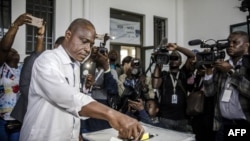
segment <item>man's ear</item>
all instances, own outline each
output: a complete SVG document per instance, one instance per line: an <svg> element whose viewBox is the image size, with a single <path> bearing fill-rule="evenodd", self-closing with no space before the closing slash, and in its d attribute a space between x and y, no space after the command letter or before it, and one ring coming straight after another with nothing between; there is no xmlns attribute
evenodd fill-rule
<svg viewBox="0 0 250 141"><path fill-rule="evenodd" d="M71 36L72 33L70 32L72 31L66 30L65 35L65 39L68 40Z"/></svg>

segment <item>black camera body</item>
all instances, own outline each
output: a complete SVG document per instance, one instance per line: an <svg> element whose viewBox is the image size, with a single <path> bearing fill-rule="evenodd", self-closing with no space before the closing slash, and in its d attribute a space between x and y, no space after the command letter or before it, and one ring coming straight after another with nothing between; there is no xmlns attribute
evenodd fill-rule
<svg viewBox="0 0 250 141"><path fill-rule="evenodd" d="M154 53L152 53L152 57L154 62L157 64L168 64L169 62L170 55L169 54L168 50L163 46L158 46L154 51Z"/></svg>
<svg viewBox="0 0 250 141"><path fill-rule="evenodd" d="M226 54L225 51L222 50L229 47L229 45L228 40L219 40L214 44L207 44L204 42L203 42L200 44L200 48L208 48L211 50L208 52L198 52L196 55L196 59L197 61L195 67L198 68L202 66L203 65L211 65L215 63L218 59L225 59Z"/></svg>
<svg viewBox="0 0 250 141"><path fill-rule="evenodd" d="M108 49L104 47L100 46L101 47L97 47L97 51L104 55L107 54L108 54Z"/></svg>
<svg viewBox="0 0 250 141"><path fill-rule="evenodd" d="M98 48L97 46L97 51L101 53L102 54L108 54L108 49L104 46L106 46L106 42L110 39L110 36L108 36L107 32L101 39L103 39L103 42L100 42L100 46ZM96 36L100 36L102 35L98 35ZM96 37L99 38L100 39L100 37Z"/></svg>

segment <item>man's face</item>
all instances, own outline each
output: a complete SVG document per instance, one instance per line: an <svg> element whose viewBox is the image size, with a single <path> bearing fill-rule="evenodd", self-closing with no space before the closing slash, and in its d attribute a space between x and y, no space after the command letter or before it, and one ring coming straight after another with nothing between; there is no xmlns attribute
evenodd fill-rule
<svg viewBox="0 0 250 141"><path fill-rule="evenodd" d="M227 53L230 57L238 57L242 56L245 52L246 48L248 45L248 43L245 43L243 37L242 39L240 35L232 35L228 37L229 41L229 45L230 44L229 48L226 49Z"/></svg>
<svg viewBox="0 0 250 141"><path fill-rule="evenodd" d="M70 57L77 61L82 62L90 53L91 48L94 44L95 36L96 34L94 29L90 27L79 27L78 30L74 31L66 31L66 34L65 39L68 43L67 44L68 47L66 49L67 53L71 56Z"/></svg>
<svg viewBox="0 0 250 141"><path fill-rule="evenodd" d="M112 61L116 61L116 60L118 57L116 52L110 52L108 55L110 60Z"/></svg>
<svg viewBox="0 0 250 141"><path fill-rule="evenodd" d="M171 68L175 68L180 66L181 64L181 59L179 55L177 54L171 54L170 57L169 64Z"/></svg>
<svg viewBox="0 0 250 141"><path fill-rule="evenodd" d="M156 105L154 101L150 100L146 102L146 110L150 116L151 117L155 117L157 114L159 110Z"/></svg>
<svg viewBox="0 0 250 141"><path fill-rule="evenodd" d="M20 58L20 56L16 50L12 48L11 49L9 53L8 52L7 62L14 61L15 62L19 62Z"/></svg>

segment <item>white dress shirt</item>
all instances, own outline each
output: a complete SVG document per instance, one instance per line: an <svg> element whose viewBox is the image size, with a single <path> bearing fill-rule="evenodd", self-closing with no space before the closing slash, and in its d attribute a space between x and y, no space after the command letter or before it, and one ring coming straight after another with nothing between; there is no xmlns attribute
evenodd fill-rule
<svg viewBox="0 0 250 141"><path fill-rule="evenodd" d="M80 118L88 118L86 117L80 117L78 113L82 107L88 104L94 100L90 97L80 92L80 74L79 76L80 69L78 61L74 63L74 72L72 66L72 62L62 46L60 46L56 49L52 50L48 50L41 54L36 60L33 66L31 82L30 84L28 108L25 117L23 125L21 130L20 141L79 141L80 125Z"/></svg>

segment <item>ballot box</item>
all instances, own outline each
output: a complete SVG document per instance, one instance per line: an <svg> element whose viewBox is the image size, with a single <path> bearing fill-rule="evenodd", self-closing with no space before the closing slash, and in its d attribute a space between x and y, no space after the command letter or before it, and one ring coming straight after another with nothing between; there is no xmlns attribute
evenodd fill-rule
<svg viewBox="0 0 250 141"><path fill-rule="evenodd" d="M150 125L149 124L141 123L145 130L145 132L155 135L156 136L144 141L195 141L195 135L190 133L179 132L177 131L161 128ZM119 132L112 128L110 128L108 129L102 130L94 132L82 134L83 138L88 140L91 141L114 141L115 138L117 138Z"/></svg>

